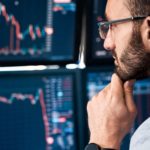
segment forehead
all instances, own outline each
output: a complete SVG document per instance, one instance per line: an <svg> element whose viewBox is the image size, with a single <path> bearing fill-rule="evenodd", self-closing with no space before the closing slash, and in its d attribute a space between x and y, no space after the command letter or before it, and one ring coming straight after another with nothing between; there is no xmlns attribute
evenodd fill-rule
<svg viewBox="0 0 150 150"><path fill-rule="evenodd" d="M105 12L106 16L109 20L118 19L129 17L131 16L131 14L128 9L126 3L127 0L107 0L106 10Z"/></svg>

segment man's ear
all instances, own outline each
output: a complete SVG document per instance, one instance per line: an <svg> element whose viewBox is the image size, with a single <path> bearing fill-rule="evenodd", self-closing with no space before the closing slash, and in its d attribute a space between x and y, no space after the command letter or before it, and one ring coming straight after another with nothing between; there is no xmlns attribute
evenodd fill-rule
<svg viewBox="0 0 150 150"><path fill-rule="evenodd" d="M147 23L149 30L148 35L148 39L150 39L150 18L149 20L148 18Z"/></svg>
<svg viewBox="0 0 150 150"><path fill-rule="evenodd" d="M141 32L143 43L145 47L145 50L149 52L150 52L150 16L148 16L144 21L141 28Z"/></svg>

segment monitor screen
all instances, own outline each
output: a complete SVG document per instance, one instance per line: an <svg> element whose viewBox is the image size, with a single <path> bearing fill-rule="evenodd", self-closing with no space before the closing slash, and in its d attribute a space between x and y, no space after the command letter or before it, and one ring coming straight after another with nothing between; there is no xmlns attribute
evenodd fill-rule
<svg viewBox="0 0 150 150"><path fill-rule="evenodd" d="M87 20L86 24L87 28L86 37L86 63L87 65L91 65L95 66L101 64L108 63L112 63L112 57L111 53L105 50L103 45L104 41L100 39L98 28L98 22L103 21L105 18L105 10L106 2L108 1L96 0L88 0L87 9Z"/></svg>
<svg viewBox="0 0 150 150"><path fill-rule="evenodd" d="M76 95L75 76L74 72L64 71L52 71L41 72L26 72L0 73L0 85L1 83L0 92L0 149L3 150L77 150L79 149L78 145L76 125L76 115L75 111L76 107Z"/></svg>
<svg viewBox="0 0 150 150"><path fill-rule="evenodd" d="M134 97L135 103L137 107L138 113L134 126L131 130L129 134L127 135L122 143L121 150L125 150L129 149L129 145L130 139L134 132L141 123L147 119L150 115L150 78L148 79L143 80L139 81L136 81L134 88ZM96 70L91 70L87 71L86 78L86 96L87 100L89 100L100 91L108 84L110 83L111 78L113 71L112 73L112 69L102 70L104 69L94 69Z"/></svg>
<svg viewBox="0 0 150 150"><path fill-rule="evenodd" d="M78 0L16 0L12 1L8 0L1 0L0 3L0 65L9 65L44 64L59 63L63 63L71 61L75 61L77 58L79 50L80 30L80 22L78 22L80 17L79 13L81 5L82 4L78 5Z"/></svg>

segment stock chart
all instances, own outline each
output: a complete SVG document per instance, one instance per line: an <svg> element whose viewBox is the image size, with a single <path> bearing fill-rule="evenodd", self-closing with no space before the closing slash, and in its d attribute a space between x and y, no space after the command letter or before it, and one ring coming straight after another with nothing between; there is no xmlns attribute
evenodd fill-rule
<svg viewBox="0 0 150 150"><path fill-rule="evenodd" d="M0 92L0 118L1 122L0 127L0 134L1 132L0 140L1 150L34 150L32 149L41 150L75 150L76 148L75 142L74 125L74 121L73 82L73 76L68 74L69 75L45 75L23 75L1 76L0 81L1 85Z"/></svg>
<svg viewBox="0 0 150 150"><path fill-rule="evenodd" d="M76 2L72 0L12 0L1 0L0 3L0 61L22 61L20 60L30 61L43 60L52 61L69 60L73 58L74 52L75 40L76 6Z"/></svg>

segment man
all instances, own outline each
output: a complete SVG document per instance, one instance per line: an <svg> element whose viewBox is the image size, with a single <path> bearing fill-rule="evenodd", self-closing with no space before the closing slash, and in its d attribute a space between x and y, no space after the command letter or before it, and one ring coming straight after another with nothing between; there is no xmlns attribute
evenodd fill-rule
<svg viewBox="0 0 150 150"><path fill-rule="evenodd" d="M136 79L144 78L150 76L150 0L108 0L106 7L106 17L108 22L103 22L99 23L99 30L101 38L105 40L104 43L104 47L112 52L113 58L115 59L116 73L112 75L111 83L106 87L99 93L94 97L89 102L87 106L88 114L88 121L90 132L90 139L89 143L94 143L92 144L88 144L85 149L89 150L100 149L110 149L119 150L122 141L125 136L130 130L132 126L137 113L136 107L133 100L133 86ZM150 119L146 121L147 126L149 123L149 131L150 129ZM142 150L146 150L150 149L149 147L146 149L139 149Z"/></svg>

